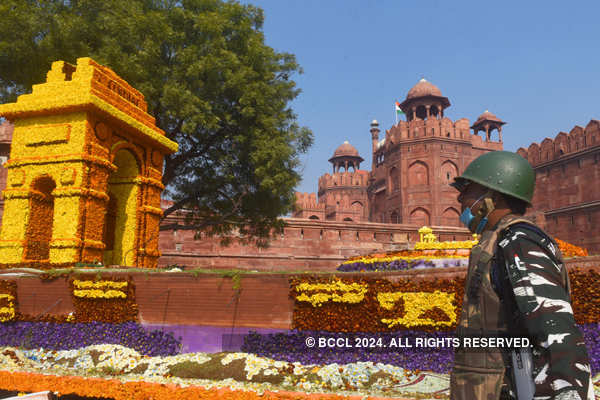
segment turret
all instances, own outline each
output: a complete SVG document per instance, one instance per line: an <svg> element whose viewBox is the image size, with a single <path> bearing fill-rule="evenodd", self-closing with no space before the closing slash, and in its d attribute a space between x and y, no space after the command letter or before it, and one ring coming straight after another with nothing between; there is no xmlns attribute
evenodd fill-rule
<svg viewBox="0 0 600 400"><path fill-rule="evenodd" d="M499 137L499 142L502 142L502 125L507 124L493 114L487 110L480 115L476 121L470 128L474 130L474 134L478 134L479 131L486 131L486 141L489 142L491 133L494 129L498 131Z"/></svg>
<svg viewBox="0 0 600 400"><path fill-rule="evenodd" d="M439 119L443 118L443 110L451 105L447 97L442 96L440 89L423 78L409 91L405 100L400 105L400 107L407 117L407 121L413 121L418 119L423 120L427 120L433 117Z"/></svg>
<svg viewBox="0 0 600 400"><path fill-rule="evenodd" d="M359 156L358 150L351 145L346 141L336 149L333 156L329 160L333 165L333 174L340 172L340 168L344 168L344 172L348 172L351 167L355 173L359 169L360 163L365 160Z"/></svg>

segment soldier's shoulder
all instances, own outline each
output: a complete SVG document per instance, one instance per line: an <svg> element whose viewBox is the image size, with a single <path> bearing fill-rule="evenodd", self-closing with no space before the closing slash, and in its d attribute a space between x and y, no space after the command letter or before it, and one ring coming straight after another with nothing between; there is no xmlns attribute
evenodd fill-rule
<svg viewBox="0 0 600 400"><path fill-rule="evenodd" d="M547 241L554 242L553 238L545 231L533 222L527 221L519 221L515 223L508 226L504 229L504 237L510 240L514 240L519 238L523 236L530 240L536 241L542 244Z"/></svg>
<svg viewBox="0 0 600 400"><path fill-rule="evenodd" d="M516 254L521 255L526 254L530 256L535 255L540 255L543 253L550 257L555 263L560 263L562 259L557 243L551 236L538 226L533 223L527 222L518 222L507 227L503 235L503 239L500 243L501 247L511 247Z"/></svg>

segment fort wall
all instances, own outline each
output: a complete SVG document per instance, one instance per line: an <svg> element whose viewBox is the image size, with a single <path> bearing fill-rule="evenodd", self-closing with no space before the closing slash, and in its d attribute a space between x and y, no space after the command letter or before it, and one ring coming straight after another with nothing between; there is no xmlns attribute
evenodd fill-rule
<svg viewBox="0 0 600 400"><path fill-rule="evenodd" d="M350 257L375 252L390 251L405 248L419 240L417 229L412 225L359 222L322 221L294 218L285 218L286 226L282 234L275 237L267 249L233 243L228 247L221 246L218 238L203 237L195 241L193 231L179 230L162 231L159 240L162 255L158 264L162 267L175 264L190 267L221 268L236 268L250 270L264 270L268 271L295 270L333 271L337 266ZM439 240L471 240L472 236L466 228L434 227L433 229ZM165 223L170 224L179 221L183 227L183 216L168 216Z"/></svg>
<svg viewBox="0 0 600 400"><path fill-rule="evenodd" d="M591 120L585 128L576 125L568 134L560 131L554 139L546 138L539 144L533 143L526 149L521 147L517 152L531 163L536 173L536 185L531 213L543 214L545 229L554 236L571 243L584 247L593 252L600 252L600 235L597 230L600 223L600 120Z"/></svg>

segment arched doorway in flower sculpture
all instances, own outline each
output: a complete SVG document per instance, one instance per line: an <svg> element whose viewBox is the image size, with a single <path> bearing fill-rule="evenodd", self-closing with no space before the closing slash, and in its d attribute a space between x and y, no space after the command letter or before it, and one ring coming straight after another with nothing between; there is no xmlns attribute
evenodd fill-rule
<svg viewBox="0 0 600 400"><path fill-rule="evenodd" d="M49 261L50 243L52 239L54 212L54 197L52 193L56 186L55 182L49 175L44 175L34 179L31 185L29 200L29 207L26 236L25 250L23 256L24 261Z"/></svg>
<svg viewBox="0 0 600 400"><path fill-rule="evenodd" d="M107 210L104 236L105 250L103 260L105 265L116 265L129 266L134 265L134 252L137 216L139 190L136 180L140 174L139 164L135 156L128 149L121 149L115 153L113 164L118 168L109 176L107 191L109 198Z"/></svg>

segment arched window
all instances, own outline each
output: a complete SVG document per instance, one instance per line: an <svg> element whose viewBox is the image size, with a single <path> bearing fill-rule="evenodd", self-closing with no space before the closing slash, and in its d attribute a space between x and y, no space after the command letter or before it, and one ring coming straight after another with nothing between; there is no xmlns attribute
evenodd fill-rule
<svg viewBox="0 0 600 400"><path fill-rule="evenodd" d="M419 207L415 209L410 213L410 223L419 226L429 226L430 224L430 216L428 211L423 208Z"/></svg>
<svg viewBox="0 0 600 400"><path fill-rule="evenodd" d="M421 161L416 161L409 167L408 171L408 175L409 185L412 186L418 185L429 184L428 169L428 165Z"/></svg>
<svg viewBox="0 0 600 400"><path fill-rule="evenodd" d="M441 175L443 180L444 178L444 184L448 184L452 181L454 177L458 176L458 169L456 165L451 161L450 160L446 160L446 161L442 163L441 170Z"/></svg>

